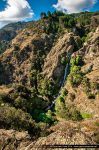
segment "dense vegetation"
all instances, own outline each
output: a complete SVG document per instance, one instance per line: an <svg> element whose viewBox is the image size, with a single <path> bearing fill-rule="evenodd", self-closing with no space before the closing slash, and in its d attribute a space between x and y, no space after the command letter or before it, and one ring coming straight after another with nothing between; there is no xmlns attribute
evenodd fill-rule
<svg viewBox="0 0 99 150"><path fill-rule="evenodd" d="M81 66L83 65L83 61L81 57L78 55L79 56L74 56L76 57L72 58L70 63L71 65L70 71L69 80L72 86L76 87L77 86L82 82L83 77L83 73L81 71Z"/></svg>
<svg viewBox="0 0 99 150"><path fill-rule="evenodd" d="M89 29L88 27L86 31L85 26L90 25L91 21L91 17L94 16L94 13L90 12L82 12L78 14L65 14L61 12L56 12L56 11L52 13L50 12L46 13L48 14L44 13L41 13L42 23L45 20L47 20L47 23L43 26L44 32L48 33L46 34L53 33L58 33L56 32L60 33L65 31L63 30L66 29L69 31L72 31L81 36L82 40L82 42L85 41L86 38L89 31L90 31L90 27Z"/></svg>

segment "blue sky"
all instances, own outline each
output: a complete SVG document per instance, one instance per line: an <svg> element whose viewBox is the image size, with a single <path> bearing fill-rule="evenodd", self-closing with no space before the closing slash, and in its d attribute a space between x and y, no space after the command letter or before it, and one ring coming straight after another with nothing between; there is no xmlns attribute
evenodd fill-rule
<svg viewBox="0 0 99 150"><path fill-rule="evenodd" d="M53 6L52 5L57 3L57 0L39 0L39 2L36 0L28 0L28 1L30 4L34 12L35 13L34 18L37 18L35 19L39 18L40 13L43 12L48 12L50 9L50 11L54 11L55 10Z"/></svg>
<svg viewBox="0 0 99 150"><path fill-rule="evenodd" d="M28 20L34 20L39 19L40 13L43 12L58 10L62 11L66 13L73 13L80 12L84 10L94 11L98 11L99 9L99 0L37 0L39 1L35 0L0 0L0 27L1 27L11 22L23 21Z"/></svg>
<svg viewBox="0 0 99 150"><path fill-rule="evenodd" d="M91 11L99 11L99 0L98 0L96 4L89 10Z"/></svg>
<svg viewBox="0 0 99 150"><path fill-rule="evenodd" d="M53 6L52 5L58 2L56 1L58 0L39 0L39 2L36 0L27 0L29 3L34 12L35 13L34 18L38 19L40 15L40 14L42 11L46 12L50 10L50 11L54 11L55 10ZM4 10L4 9L6 5L6 1L0 0L0 11Z"/></svg>

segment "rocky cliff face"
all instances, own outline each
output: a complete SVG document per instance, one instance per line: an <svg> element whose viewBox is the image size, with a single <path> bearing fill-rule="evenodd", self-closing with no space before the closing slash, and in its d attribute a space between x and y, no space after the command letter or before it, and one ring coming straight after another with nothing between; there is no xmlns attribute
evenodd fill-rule
<svg viewBox="0 0 99 150"><path fill-rule="evenodd" d="M99 57L99 42L98 44L99 38L99 29L98 27L94 33L89 33L88 37L88 41L85 43L84 44L82 48L75 53L78 54L82 56L84 60L84 64L81 69L84 74L84 78L87 78L88 82L86 80L86 85L82 84L78 85L80 86L76 88L72 88L68 82L66 85L66 87L70 93L67 98L69 101L71 93L73 93L75 95L73 100L72 102L72 98L70 101L71 105L74 105L83 113L91 114L93 118L94 117L99 117L99 113L98 112L99 108L98 101L99 99L98 90L99 89L95 88L95 84L98 84L99 82L99 61L98 63ZM94 95L92 99L91 100L89 95L88 97L88 93L92 94Z"/></svg>
<svg viewBox="0 0 99 150"><path fill-rule="evenodd" d="M2 54L0 58L2 63L3 72L1 73L5 74L5 78L7 78L6 80L2 78L3 79L1 79L3 83L6 82L6 84L7 84L15 82L27 82L32 63L36 61L38 51L41 51L42 54L46 56L48 52L50 47L52 47L52 43L53 44L49 36L42 34L40 35L36 33L35 34L27 29L28 30L24 30L20 33L18 35L13 41L12 39L12 47L10 49L6 50L6 52ZM3 67L9 60L9 65L8 63L7 68L5 67ZM42 48L46 47L45 48L45 49ZM31 35L26 35L29 34Z"/></svg>
<svg viewBox="0 0 99 150"><path fill-rule="evenodd" d="M18 32L15 38L11 41L11 45L5 52L0 55L0 117L1 127L6 129L0 129L0 148L6 150L10 148L12 150L16 149L21 150L25 150L40 149L46 149L46 147L42 148L43 144L49 145L60 144L94 144L99 143L99 82L99 34L98 15L92 17L90 24L81 26L76 23L75 28L65 27L62 32L59 24L59 31L52 33L52 29L49 34L49 27L45 33L44 25L48 26L51 19L52 23L55 16L48 19L42 19L39 21L33 23L29 23L25 28ZM68 64L67 73L65 71ZM50 107L50 110L45 109ZM23 114L21 119L20 114ZM23 129L22 124L25 124ZM25 132L26 129L29 133ZM57 17L55 21L57 23ZM3 123L6 125L3 127ZM34 134L37 133L37 136Z"/></svg>
<svg viewBox="0 0 99 150"><path fill-rule="evenodd" d="M88 120L87 121L81 122L80 123L76 122L66 121L62 121L58 124L54 126L49 129L50 135L46 136L47 137L42 137L36 140L33 140L29 135L27 132L19 132L12 130L2 130L1 128L0 132L1 146L0 148L3 149L9 150L9 149L13 150L15 149L22 150L27 149L25 150L30 150L41 149L39 150L46 149L52 149L54 145L65 145L63 144L69 145L73 145L71 144L78 145L84 145L82 144L89 145L93 145L97 143L99 139L98 134L99 136L99 129L97 125L95 128L95 125L99 120L93 120L95 121ZM54 147L55 150L59 149L58 147L56 148ZM52 148L50 147L48 147L48 145L52 146Z"/></svg>
<svg viewBox="0 0 99 150"><path fill-rule="evenodd" d="M47 58L45 60L43 69L43 73L47 76L48 76L48 78L53 76L55 78L61 78L64 68L61 63L61 58L67 55L67 53L72 53L74 52L74 48L76 44L75 42L78 38L79 40L79 37L76 37L74 34L70 33L66 33L61 37L60 37L52 48L47 56Z"/></svg>

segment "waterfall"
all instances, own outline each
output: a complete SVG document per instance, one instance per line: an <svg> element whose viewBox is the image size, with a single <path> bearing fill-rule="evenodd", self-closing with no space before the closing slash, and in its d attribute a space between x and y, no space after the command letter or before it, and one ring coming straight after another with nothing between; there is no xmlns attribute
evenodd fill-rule
<svg viewBox="0 0 99 150"><path fill-rule="evenodd" d="M68 63L66 65L64 73L63 81L62 81L60 90L58 94L54 99L54 101L52 101L51 105L46 108L46 111L52 108L54 105L57 99L61 94L61 91L64 86L64 84L67 78L68 74L68 72L70 63L71 55L73 54L68 52L67 55L68 59Z"/></svg>

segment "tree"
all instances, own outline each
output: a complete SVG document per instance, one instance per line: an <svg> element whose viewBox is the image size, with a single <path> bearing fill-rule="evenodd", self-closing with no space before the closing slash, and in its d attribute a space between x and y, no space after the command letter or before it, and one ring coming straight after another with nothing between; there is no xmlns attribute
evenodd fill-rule
<svg viewBox="0 0 99 150"><path fill-rule="evenodd" d="M75 22L73 18L70 18L68 22L68 27L72 28L75 24Z"/></svg>
<svg viewBox="0 0 99 150"><path fill-rule="evenodd" d="M45 12L41 12L40 17L41 15L41 19L45 19L46 17L46 13Z"/></svg>
<svg viewBox="0 0 99 150"><path fill-rule="evenodd" d="M47 14L48 17L52 17L52 15L50 11L48 11Z"/></svg>
<svg viewBox="0 0 99 150"><path fill-rule="evenodd" d="M52 96L54 91L53 87L54 89L53 82L51 80L47 79L42 79L40 82L39 89L38 90L41 95L48 96Z"/></svg>

